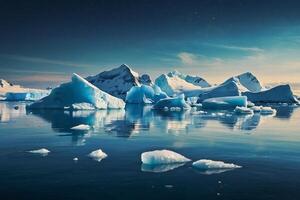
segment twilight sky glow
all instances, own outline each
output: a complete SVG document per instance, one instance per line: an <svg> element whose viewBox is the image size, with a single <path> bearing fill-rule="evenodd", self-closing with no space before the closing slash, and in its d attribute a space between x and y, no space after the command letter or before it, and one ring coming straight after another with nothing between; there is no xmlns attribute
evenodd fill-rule
<svg viewBox="0 0 300 200"><path fill-rule="evenodd" d="M300 70L300 1L287 0L283 1L277 0L181 0L127 0L61 1L55 0L17 1L12 0L0 2L0 78L27 86L41 87L52 86L68 80L72 72L76 72L84 76L95 74L107 69L126 63L139 73L149 73L153 79L158 75L174 69L187 73L200 75L213 83L221 82L230 76L247 71L254 72L264 83L275 82L299 82Z"/></svg>

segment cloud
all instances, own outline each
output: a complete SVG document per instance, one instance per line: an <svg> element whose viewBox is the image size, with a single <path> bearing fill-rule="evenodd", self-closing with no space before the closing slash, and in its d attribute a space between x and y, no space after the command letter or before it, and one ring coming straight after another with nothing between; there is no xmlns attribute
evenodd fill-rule
<svg viewBox="0 0 300 200"><path fill-rule="evenodd" d="M253 52L255 53L260 52L264 52L264 49L263 49L256 47L249 47L237 46L231 45L215 44L208 44L206 43L205 45L218 48L230 50L242 51L249 52Z"/></svg>
<svg viewBox="0 0 300 200"><path fill-rule="evenodd" d="M56 65L60 65L74 67L95 67L94 65L78 63L71 62L67 61L55 60L43 58L35 57L31 57L19 55L5 54L0 54L0 56L5 58L18 61L22 61L36 63L51 64Z"/></svg>
<svg viewBox="0 0 300 200"><path fill-rule="evenodd" d="M179 59L182 65L186 66L195 67L213 67L221 65L224 62L223 59L214 57L207 57L203 55L196 54L188 52L181 52L177 54L177 56Z"/></svg>

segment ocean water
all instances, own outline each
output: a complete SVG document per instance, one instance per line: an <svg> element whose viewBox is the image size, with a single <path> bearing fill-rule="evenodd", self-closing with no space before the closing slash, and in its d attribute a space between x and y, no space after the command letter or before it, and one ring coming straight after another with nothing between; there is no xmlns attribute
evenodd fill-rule
<svg viewBox="0 0 300 200"><path fill-rule="evenodd" d="M300 200L300 107L283 105L274 107L277 111L276 115L268 116L262 116L258 114L251 116L240 116L228 111L215 111L204 114L185 112L157 112L148 107L134 105L126 107L126 111L121 110L105 111L79 111L75 112L61 111L26 111L24 103L0 102L0 187L1 199L90 199L109 199L227 199L231 200L258 199ZM152 167L148 167L141 164L140 156L142 152L158 149L167 149L175 151L195 161L199 159L219 160L239 165L243 168L231 170L198 170L193 168L189 162L184 165L171 165ZM100 162L94 160L87 156L90 152L100 148L109 155ZM28 151L45 147L51 151L47 156L29 153ZM93 127L90 131L75 131L70 128L80 124L87 124ZM77 156L78 161L72 161Z"/></svg>

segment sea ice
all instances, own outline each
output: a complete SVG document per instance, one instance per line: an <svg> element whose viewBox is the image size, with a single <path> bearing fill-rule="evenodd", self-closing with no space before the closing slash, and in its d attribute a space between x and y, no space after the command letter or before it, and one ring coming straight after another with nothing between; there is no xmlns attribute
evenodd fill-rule
<svg viewBox="0 0 300 200"><path fill-rule="evenodd" d="M90 130L91 127L89 125L81 124L76 126L75 126L70 129L75 130L85 131Z"/></svg>
<svg viewBox="0 0 300 200"><path fill-rule="evenodd" d="M254 113L252 109L245 107L241 107L237 106L234 110L235 113L238 114L253 114Z"/></svg>
<svg viewBox="0 0 300 200"><path fill-rule="evenodd" d="M238 106L242 107L246 107L247 105L247 97L243 96L234 96L230 97L223 97L213 98L207 99L202 102L202 107L206 109L232 109Z"/></svg>
<svg viewBox="0 0 300 200"><path fill-rule="evenodd" d="M97 149L99 150L92 151L88 156L95 160L99 162L108 156L106 155L108 154L104 153L101 149Z"/></svg>
<svg viewBox="0 0 300 200"><path fill-rule="evenodd" d="M272 107L261 107L260 113L263 115L275 114L276 112L276 110L271 108Z"/></svg>
<svg viewBox="0 0 300 200"><path fill-rule="evenodd" d="M41 149L34 150L30 150L29 153L33 153L37 154L46 155L50 153L50 151L49 150L45 148L41 148Z"/></svg>
<svg viewBox="0 0 300 200"><path fill-rule="evenodd" d="M151 151L142 153L141 155L141 159L142 163L150 165L170 164L175 163L182 163L191 161L191 160L175 152L168 150L154 150L156 151Z"/></svg>
<svg viewBox="0 0 300 200"><path fill-rule="evenodd" d="M166 106L169 110L174 111L172 110L177 111L178 109L183 110L189 109L191 108L190 105L187 104L184 99L184 94L182 94L177 97L171 98L167 98L159 100L154 106L153 108L156 109L161 110L165 110L166 108Z"/></svg>
<svg viewBox="0 0 300 200"><path fill-rule="evenodd" d="M83 78L76 74L73 74L71 82L65 83L54 89L52 91L50 95L28 106L29 109L57 109L72 108L72 106L77 105L84 103L90 104L94 106L95 108L100 109L117 109L124 108L125 104L123 100L114 97L107 93L102 91L87 81Z"/></svg>
<svg viewBox="0 0 300 200"><path fill-rule="evenodd" d="M199 169L228 169L241 168L241 166L236 165L232 163L225 163L222 161L215 161L206 159L203 159L196 161L192 163L192 166Z"/></svg>

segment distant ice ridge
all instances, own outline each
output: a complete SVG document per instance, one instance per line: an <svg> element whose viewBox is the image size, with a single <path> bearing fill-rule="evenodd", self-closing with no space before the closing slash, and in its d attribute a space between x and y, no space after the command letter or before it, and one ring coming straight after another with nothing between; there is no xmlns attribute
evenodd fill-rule
<svg viewBox="0 0 300 200"><path fill-rule="evenodd" d="M107 154L100 149L97 150L93 151L88 155L88 156L95 160L99 162L108 156L107 155Z"/></svg>
<svg viewBox="0 0 300 200"><path fill-rule="evenodd" d="M51 152L49 150L45 148L42 148L40 149L27 151L30 153L39 154L45 156L49 154Z"/></svg>
<svg viewBox="0 0 300 200"><path fill-rule="evenodd" d="M202 78L198 76L184 75L186 74L181 73L176 70L173 71L168 73L167 76L170 77L178 77L184 80L189 83L190 83L194 85L202 87L203 88L212 86L207 82L207 81Z"/></svg>
<svg viewBox="0 0 300 200"><path fill-rule="evenodd" d="M237 83L241 92L249 91L252 92L259 92L265 89L256 77L250 72L246 72L246 73L241 74L228 79L228 80L223 83L230 82L232 82L233 81Z"/></svg>
<svg viewBox="0 0 300 200"><path fill-rule="evenodd" d="M154 150L156 151L151 151L142 153L141 155L141 159L142 163L150 165L170 164L175 163L183 163L191 161L191 160L175 152L168 150Z"/></svg>
<svg viewBox="0 0 300 200"><path fill-rule="evenodd" d="M76 126L75 126L70 129L74 130L78 130L85 131L90 130L91 127L89 125L81 124Z"/></svg>
<svg viewBox="0 0 300 200"><path fill-rule="evenodd" d="M238 106L242 107L246 107L247 105L247 97L243 96L234 96L230 97L225 97L211 98L207 99L202 102L202 107L205 109L233 109Z"/></svg>
<svg viewBox="0 0 300 200"><path fill-rule="evenodd" d="M67 83L62 84L58 87L52 90L50 95L28 106L29 109L69 109L76 108L74 109L87 108L81 106L84 105L90 104L89 107L93 106L97 109L117 109L124 108L125 104L123 100L114 97L107 93L102 91L78 75L74 73L72 77L72 81Z"/></svg>
<svg viewBox="0 0 300 200"><path fill-rule="evenodd" d="M150 86L146 85L143 85L139 86L134 86L127 92L126 99L126 103L141 104L148 104L155 103L161 99L167 98L168 97L166 93L161 91L161 90L158 86L154 85Z"/></svg>
<svg viewBox="0 0 300 200"><path fill-rule="evenodd" d="M200 169L228 169L241 168L241 166L233 164L234 163L225 163L222 161L215 161L206 159L202 159L192 163L193 167Z"/></svg>
<svg viewBox="0 0 300 200"><path fill-rule="evenodd" d="M24 88L19 85L14 85L2 79L0 79L0 96L1 100L12 101L35 101L40 99L48 95L52 91L48 90L36 89L28 88Z"/></svg>
<svg viewBox="0 0 300 200"><path fill-rule="evenodd" d="M185 98L183 93L177 97L170 98L170 97L163 99L159 100L153 107L154 109L163 110L167 110L165 109L172 110L172 108L173 108L181 110L186 110L191 108L189 104L187 104L184 98Z"/></svg>
<svg viewBox="0 0 300 200"><path fill-rule="evenodd" d="M122 99L125 100L127 92L134 86L139 86L142 84L151 86L153 84L151 80L149 75L145 74L141 76L137 73L133 71L130 67L125 64L123 64L119 67L111 70L102 72L97 75L87 77L86 79L101 90L111 95Z"/></svg>

